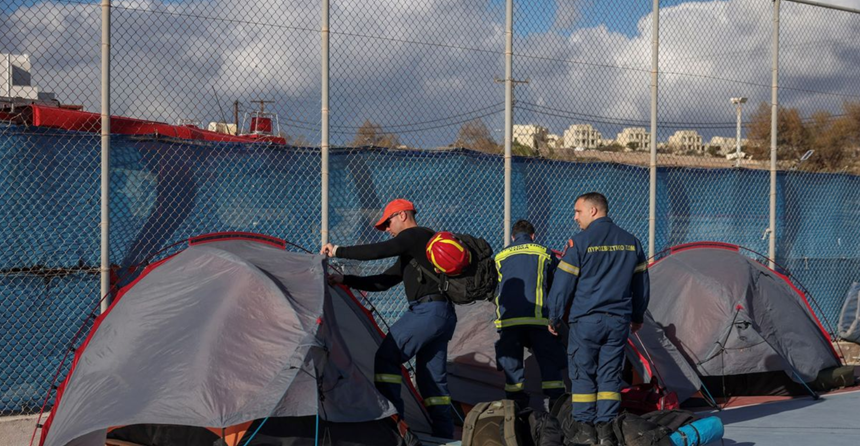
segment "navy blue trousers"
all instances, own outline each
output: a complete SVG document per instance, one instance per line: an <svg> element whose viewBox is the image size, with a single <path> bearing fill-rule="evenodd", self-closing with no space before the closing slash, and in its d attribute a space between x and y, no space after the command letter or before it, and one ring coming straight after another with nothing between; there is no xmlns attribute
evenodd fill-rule
<svg viewBox="0 0 860 446"><path fill-rule="evenodd" d="M455 311L450 301L420 303L412 305L400 319L392 325L375 356L375 383L380 392L393 403L401 417L404 415L404 402L400 394L402 380L401 365L414 357L416 358L416 382L424 403L433 423L433 435L442 438L453 438L454 433L453 416L450 408L451 400L447 385L446 365L448 343L453 336L457 320Z"/></svg>
<svg viewBox="0 0 860 446"><path fill-rule="evenodd" d="M500 336L496 344L496 358L498 366L505 373L506 381L505 391L506 398L514 400L523 406L528 406L529 398L524 389L524 348L531 348L540 369L543 393L552 401L564 394L565 389L562 374L566 361L564 347L558 338L549 333L546 326L537 326L524 325L502 328L499 332Z"/></svg>
<svg viewBox="0 0 860 446"><path fill-rule="evenodd" d="M629 336L630 322L624 317L601 314L592 314L578 318L571 324L568 344L569 370L572 387L572 415L574 420L585 423L599 423L611 421L617 416L621 404L622 371L625 345Z"/></svg>

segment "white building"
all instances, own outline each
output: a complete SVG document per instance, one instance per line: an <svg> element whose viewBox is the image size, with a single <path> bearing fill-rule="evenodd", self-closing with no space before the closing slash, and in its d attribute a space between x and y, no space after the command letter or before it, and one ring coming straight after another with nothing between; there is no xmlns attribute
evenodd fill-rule
<svg viewBox="0 0 860 446"><path fill-rule="evenodd" d="M602 134L590 124L576 124L570 126L564 133L564 146L570 148L576 148L595 149L601 146Z"/></svg>
<svg viewBox="0 0 860 446"><path fill-rule="evenodd" d="M645 128L637 127L633 127L629 128L624 128L621 133L617 134L616 142L627 150L646 151L650 151L650 132L647 132Z"/></svg>
<svg viewBox="0 0 860 446"><path fill-rule="evenodd" d="M534 150L538 150L539 142L547 141L548 129L544 127L536 125L513 125L513 141L528 147Z"/></svg>
<svg viewBox="0 0 860 446"><path fill-rule="evenodd" d="M54 100L54 95L51 93L40 92L38 88L31 85L31 65L29 55L22 55L4 54L0 53L0 97L9 98L19 98L29 100Z"/></svg>
<svg viewBox="0 0 860 446"><path fill-rule="evenodd" d="M695 151L700 153L704 153L704 146L702 143L702 137L694 130L679 130L669 137L668 141L668 145L674 152L684 152Z"/></svg>

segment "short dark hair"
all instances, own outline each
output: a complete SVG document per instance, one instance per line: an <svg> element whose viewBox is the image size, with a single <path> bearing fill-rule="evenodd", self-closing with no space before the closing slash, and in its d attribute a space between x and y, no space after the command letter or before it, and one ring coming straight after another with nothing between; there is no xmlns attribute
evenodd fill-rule
<svg viewBox="0 0 860 446"><path fill-rule="evenodd" d="M523 234L531 236L535 234L535 230L533 225L527 220L522 219L519 220L513 225L512 232L515 237L519 234Z"/></svg>
<svg viewBox="0 0 860 446"><path fill-rule="evenodd" d="M577 197L577 201L581 199L589 202L600 210L608 214L609 210L608 200L603 194L596 192L590 192L581 195Z"/></svg>

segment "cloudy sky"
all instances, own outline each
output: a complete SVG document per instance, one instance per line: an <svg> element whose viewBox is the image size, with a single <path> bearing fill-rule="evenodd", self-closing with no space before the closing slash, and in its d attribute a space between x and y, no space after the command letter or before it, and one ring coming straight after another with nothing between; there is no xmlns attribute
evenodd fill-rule
<svg viewBox="0 0 860 446"><path fill-rule="evenodd" d="M245 111L256 98L275 101L268 107L278 112L283 132L319 142L320 108L320 8L318 0L242 0L164 1L114 1L112 32L112 105L115 114L172 122L181 117L205 122L232 118L232 102L238 100ZM331 0L331 119L333 143L349 142L360 124L368 119L399 135L404 143L424 147L450 144L463 122L480 117L500 139L505 90L495 81L504 77L504 0ZM610 138L624 126L649 126L651 2L622 0L532 0L518 3L515 10L514 78L529 82L516 86L516 122L540 124L559 134L570 124L590 122ZM751 108L770 100L772 7L770 0L663 1L660 17L660 105L661 139L680 128L694 128L708 136L734 133L734 112L729 97L749 96ZM10 0L0 11L0 51L31 54L34 85L57 94L60 100L98 110L100 12L97 2ZM844 100L860 100L860 38L860 15L783 1L781 21L781 103L804 111L827 110L838 114ZM860 0L820 0L829 3L860 9Z"/></svg>

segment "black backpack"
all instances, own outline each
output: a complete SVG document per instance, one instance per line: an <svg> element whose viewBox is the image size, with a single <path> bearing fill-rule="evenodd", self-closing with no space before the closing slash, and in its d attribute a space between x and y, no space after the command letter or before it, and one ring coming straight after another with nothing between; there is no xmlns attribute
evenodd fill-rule
<svg viewBox="0 0 860 446"><path fill-rule="evenodd" d="M411 260L410 264L419 271L419 280L424 281L423 276L426 276L438 284L439 291L455 304L461 305L470 304L476 301L494 299L498 281L498 275L493 257L493 251L486 240L466 234L453 234L471 251L471 263L462 273L456 276L448 276L444 274L438 274L419 264L415 259Z"/></svg>
<svg viewBox="0 0 860 446"><path fill-rule="evenodd" d="M529 411L527 420L532 441L534 446L564 446L564 436L561 424L557 418L546 412L538 411ZM524 410L521 416L527 412Z"/></svg>
<svg viewBox="0 0 860 446"><path fill-rule="evenodd" d="M613 429L617 438L626 446L673 446L670 435L682 426L689 424L698 419L693 412L677 409L656 411L640 416L630 413L623 413L616 418L613 423Z"/></svg>

